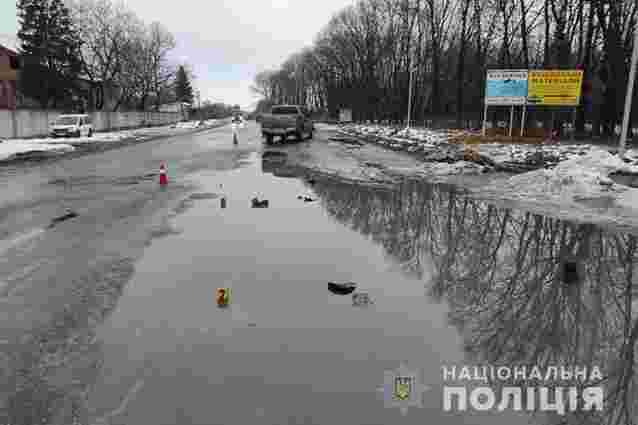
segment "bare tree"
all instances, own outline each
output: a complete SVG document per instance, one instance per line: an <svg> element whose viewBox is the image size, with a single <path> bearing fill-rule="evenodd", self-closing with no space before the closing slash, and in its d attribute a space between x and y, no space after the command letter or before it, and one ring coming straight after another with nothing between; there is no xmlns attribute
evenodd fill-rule
<svg viewBox="0 0 638 425"><path fill-rule="evenodd" d="M71 5L73 17L79 29L81 38L83 42L81 53L84 75L104 93L105 86L110 86L118 79L123 70L125 53L131 46L132 35L141 24L135 14L126 8L123 3L114 3L110 0L71 0ZM104 108L104 103L99 101L94 105L98 109ZM99 97L103 100L103 95Z"/></svg>

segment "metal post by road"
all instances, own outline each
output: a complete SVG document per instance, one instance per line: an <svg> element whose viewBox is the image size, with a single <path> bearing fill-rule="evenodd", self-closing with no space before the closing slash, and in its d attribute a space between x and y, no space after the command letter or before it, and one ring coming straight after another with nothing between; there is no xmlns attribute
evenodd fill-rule
<svg viewBox="0 0 638 425"><path fill-rule="evenodd" d="M482 136L486 136L487 125L487 121L488 105L487 100L485 100L484 111L483 117Z"/></svg>
<svg viewBox="0 0 638 425"><path fill-rule="evenodd" d="M509 137L512 137L513 128L514 114L514 107L512 104L510 112L510 118L509 133Z"/></svg>
<svg viewBox="0 0 638 425"><path fill-rule="evenodd" d="M410 70L409 87L408 111L407 118L407 129L409 129L410 128L411 112L412 94L413 80L413 74L416 69L416 67Z"/></svg>
<svg viewBox="0 0 638 425"><path fill-rule="evenodd" d="M628 129L630 121L631 108L633 97L633 92L636 74L636 69L638 58L638 30L636 30L634 36L634 43L631 64L624 109L624 113L619 145L619 154L624 154Z"/></svg>

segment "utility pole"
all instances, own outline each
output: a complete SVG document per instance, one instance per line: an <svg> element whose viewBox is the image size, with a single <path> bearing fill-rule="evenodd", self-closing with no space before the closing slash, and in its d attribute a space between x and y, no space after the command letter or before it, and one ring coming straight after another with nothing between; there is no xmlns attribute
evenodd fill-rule
<svg viewBox="0 0 638 425"><path fill-rule="evenodd" d="M295 104L300 104L299 95L299 62L298 64L299 59L297 57L295 60Z"/></svg>
<svg viewBox="0 0 638 425"><path fill-rule="evenodd" d="M50 69L51 65L50 60L48 53L49 41L49 24L51 12L49 2L48 0L44 0L45 10L46 10L44 18L44 48L43 57L39 60L44 60L46 72L45 85L45 96L46 102L45 107L45 111L47 111L47 120L48 118L49 101L50 79Z"/></svg>
<svg viewBox="0 0 638 425"><path fill-rule="evenodd" d="M196 92L196 96L198 104L198 110L199 118L200 122L202 120L201 101L200 90L197 90Z"/></svg>
<svg viewBox="0 0 638 425"><path fill-rule="evenodd" d="M638 30L635 30L633 51L632 55L630 73L628 81L624 110L623 122L621 132L619 146L619 154L623 155L625 151L627 134L631 119L631 109L633 98L633 92L636 75L636 68L638 60Z"/></svg>
<svg viewBox="0 0 638 425"><path fill-rule="evenodd" d="M417 67L413 67L410 71L409 84L409 95L408 104L407 123L407 127L405 128L409 129L410 127L411 117L412 99L413 77L414 72L417 70Z"/></svg>

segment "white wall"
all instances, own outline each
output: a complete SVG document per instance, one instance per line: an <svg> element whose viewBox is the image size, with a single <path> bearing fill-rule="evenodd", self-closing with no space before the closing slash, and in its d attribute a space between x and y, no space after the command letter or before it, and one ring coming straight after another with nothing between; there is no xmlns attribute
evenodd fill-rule
<svg viewBox="0 0 638 425"><path fill-rule="evenodd" d="M49 126L61 113L57 111L25 110L0 110L0 138L24 138L44 136L48 134ZM161 112L94 112L89 114L92 118L94 131L108 131L129 128L139 127L146 124L159 125L165 125L179 122L182 118L181 113Z"/></svg>

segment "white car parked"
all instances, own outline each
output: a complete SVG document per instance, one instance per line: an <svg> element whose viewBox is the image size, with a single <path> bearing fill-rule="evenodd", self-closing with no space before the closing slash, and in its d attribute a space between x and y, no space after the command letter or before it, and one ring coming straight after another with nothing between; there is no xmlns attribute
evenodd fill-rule
<svg viewBox="0 0 638 425"><path fill-rule="evenodd" d="M93 134L93 128L90 116L85 114L76 114L72 115L60 115L51 125L50 133L51 137L79 137L86 136L91 137Z"/></svg>

